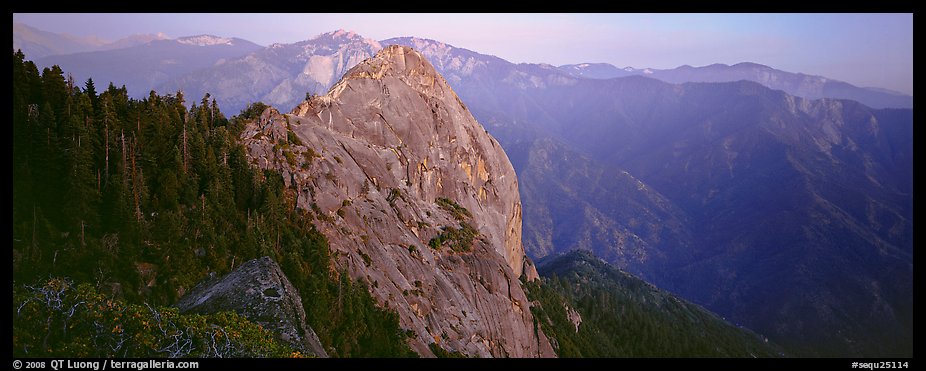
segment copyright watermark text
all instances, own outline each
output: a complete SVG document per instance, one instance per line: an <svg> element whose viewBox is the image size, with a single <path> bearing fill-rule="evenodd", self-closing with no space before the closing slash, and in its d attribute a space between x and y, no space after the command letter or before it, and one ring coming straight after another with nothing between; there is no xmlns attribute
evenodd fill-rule
<svg viewBox="0 0 926 371"><path fill-rule="evenodd" d="M140 371L154 369L199 369L199 362L193 361L151 360L134 360L130 361L114 360L81 360L59 359L50 359L48 360L26 361L14 360L12 365L14 370L39 369L49 369L57 371L62 370L85 370L104 371L108 369L117 370L136 370Z"/></svg>

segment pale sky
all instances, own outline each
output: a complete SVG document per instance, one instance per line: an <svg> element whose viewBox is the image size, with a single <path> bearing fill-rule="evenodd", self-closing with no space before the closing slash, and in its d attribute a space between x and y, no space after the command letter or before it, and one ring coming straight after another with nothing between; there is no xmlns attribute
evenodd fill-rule
<svg viewBox="0 0 926 371"><path fill-rule="evenodd" d="M168 14L103 14L83 13L78 14L13 14L13 20L47 31L114 40L133 34L162 32L171 37L205 34L246 39L261 45L298 42L332 30L345 29L376 40L402 36L414 36L433 39L514 62L547 63L555 65L590 62L607 62L619 67L654 68L672 68L684 65L700 66L716 63L756 62L786 71L820 75L865 87L878 87L913 94L913 14L480 14Z"/></svg>

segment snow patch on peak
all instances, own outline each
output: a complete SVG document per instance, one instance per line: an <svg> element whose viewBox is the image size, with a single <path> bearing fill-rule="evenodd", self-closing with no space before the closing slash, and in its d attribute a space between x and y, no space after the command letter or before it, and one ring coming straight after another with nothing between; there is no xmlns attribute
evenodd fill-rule
<svg viewBox="0 0 926 371"><path fill-rule="evenodd" d="M584 64L579 64L578 67L581 68L586 68L590 66L588 63L582 63Z"/></svg>
<svg viewBox="0 0 926 371"><path fill-rule="evenodd" d="M627 72L632 72L636 70L632 67L628 67L630 66L623 68L623 70Z"/></svg>
<svg viewBox="0 0 926 371"><path fill-rule="evenodd" d="M343 29L338 29L340 30L335 31L330 35L335 38L344 37L349 38L353 38L358 35L352 31L347 31Z"/></svg>
<svg viewBox="0 0 926 371"><path fill-rule="evenodd" d="M643 73L646 74L652 74L654 73L651 69L647 68L643 70Z"/></svg>
<svg viewBox="0 0 926 371"><path fill-rule="evenodd" d="M225 38L212 35L197 35L199 36L194 36L179 38L176 41L182 44L200 46L228 45L233 45L231 38Z"/></svg>

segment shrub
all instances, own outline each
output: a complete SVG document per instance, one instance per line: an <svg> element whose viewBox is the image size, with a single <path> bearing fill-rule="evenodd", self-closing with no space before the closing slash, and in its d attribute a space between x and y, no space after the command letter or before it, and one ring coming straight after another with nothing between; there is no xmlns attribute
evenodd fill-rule
<svg viewBox="0 0 926 371"><path fill-rule="evenodd" d="M51 278L35 285L14 287L13 352L16 357L187 357L285 357L298 355L289 346L277 341L269 331L232 312L223 312L209 315L181 314L177 308L154 308L148 305L127 304L96 292L89 284L74 285L68 278Z"/></svg>
<svg viewBox="0 0 926 371"><path fill-rule="evenodd" d="M449 351L445 349L436 343L430 343L429 347L432 352L438 358L467 358L464 354L458 351Z"/></svg>
<svg viewBox="0 0 926 371"><path fill-rule="evenodd" d="M402 195L400 190L396 188L392 188L386 199L390 206L394 208L397 207L395 203L397 199L402 198L404 201L404 197Z"/></svg>
<svg viewBox="0 0 926 371"><path fill-rule="evenodd" d="M286 159L288 164L292 167L294 167L298 164L296 164L296 159L295 155L292 151L288 150L284 150L283 153Z"/></svg>
<svg viewBox="0 0 926 371"><path fill-rule="evenodd" d="M459 222L459 228L443 227L441 232L435 237L428 241L428 245L433 248L439 250L440 246L447 245L455 252L467 252L472 250L473 242L479 232L467 222Z"/></svg>
<svg viewBox="0 0 926 371"><path fill-rule="evenodd" d="M296 145L300 145L300 146L304 145L303 143L293 131L288 129L287 132L287 139L290 144Z"/></svg>
<svg viewBox="0 0 926 371"><path fill-rule="evenodd" d="M358 251L358 252L362 259L366 267L370 267L372 263L372 260L370 256L366 254L362 251Z"/></svg>
<svg viewBox="0 0 926 371"><path fill-rule="evenodd" d="M258 118L263 111L269 106L261 102L257 102L251 104L241 111L238 117L244 119L254 119Z"/></svg>
<svg viewBox="0 0 926 371"><path fill-rule="evenodd" d="M457 220L462 222L467 218L471 218L472 216L470 212L465 208L461 206L454 201L446 198L437 198L435 202L442 209L448 212Z"/></svg>

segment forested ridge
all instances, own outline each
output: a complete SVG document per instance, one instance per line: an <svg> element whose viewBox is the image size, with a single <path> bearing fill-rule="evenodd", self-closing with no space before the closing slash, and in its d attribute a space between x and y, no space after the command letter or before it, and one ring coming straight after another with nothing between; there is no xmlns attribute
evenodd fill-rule
<svg viewBox="0 0 926 371"><path fill-rule="evenodd" d="M103 295L125 305L167 307L210 274L224 274L245 261L266 255L275 259L301 294L308 321L332 356L411 356L395 314L376 307L365 286L338 272L331 263L326 238L313 227L311 214L295 208L292 196L285 190L279 173L253 170L237 138L244 120L260 114L263 104L254 104L229 120L208 94L188 109L183 93L160 95L153 91L144 99L130 99L125 88L111 83L99 93L92 78L78 84L56 65L41 71L20 52L13 52L13 284L19 295L14 298L14 354L27 349L43 349L49 355L64 355L48 344L26 344L40 339L17 337L15 329L30 325L15 312L38 288L69 281L68 287L86 284L82 295ZM82 334L55 334L49 338L70 341Z"/></svg>
<svg viewBox="0 0 926 371"><path fill-rule="evenodd" d="M552 338L559 357L780 357L784 355L781 348L747 329L735 327L703 308L676 297L606 263L588 252L578 250L540 262L539 270L543 276L542 281L525 282L529 298L536 303L531 309L538 321L537 325Z"/></svg>

